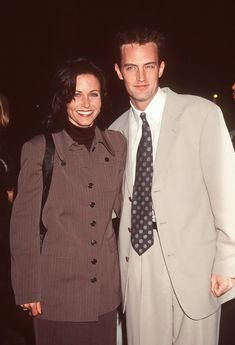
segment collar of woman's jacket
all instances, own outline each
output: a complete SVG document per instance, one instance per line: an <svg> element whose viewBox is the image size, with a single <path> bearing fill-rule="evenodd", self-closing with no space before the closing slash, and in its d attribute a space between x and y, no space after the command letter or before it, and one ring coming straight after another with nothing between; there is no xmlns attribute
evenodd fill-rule
<svg viewBox="0 0 235 345"><path fill-rule="evenodd" d="M66 131L67 130L62 130L62 131L55 133L52 134L54 141L56 149L56 151L61 161L64 161L68 150L69 150L72 145L77 145L77 144L69 135ZM102 131L96 126L95 130L95 134L94 141L92 147L95 148L97 144L102 144L112 156L115 156L115 152L111 143L111 139L109 137L109 131L107 130Z"/></svg>
<svg viewBox="0 0 235 345"><path fill-rule="evenodd" d="M115 152L111 143L111 141L108 134L110 132L107 130L103 130L105 131L100 130L98 126L96 126L95 131L94 146L94 148L97 143L102 143L110 153L113 156L115 156Z"/></svg>

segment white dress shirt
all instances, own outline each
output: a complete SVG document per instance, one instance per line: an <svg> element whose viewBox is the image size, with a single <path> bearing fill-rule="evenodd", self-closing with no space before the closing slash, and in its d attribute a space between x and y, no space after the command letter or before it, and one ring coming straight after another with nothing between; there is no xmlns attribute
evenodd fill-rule
<svg viewBox="0 0 235 345"><path fill-rule="evenodd" d="M153 164L155 159L160 131L161 122L163 110L165 105L166 95L159 86L157 93L149 104L144 111L140 111L134 107L131 102L131 111L133 115L129 117L130 121L131 136L130 140L130 144L132 148L132 155L133 177L133 185L135 178L136 160L136 156L139 143L142 133L142 121L139 115L143 112L146 112L146 118L149 124L151 130L153 150Z"/></svg>

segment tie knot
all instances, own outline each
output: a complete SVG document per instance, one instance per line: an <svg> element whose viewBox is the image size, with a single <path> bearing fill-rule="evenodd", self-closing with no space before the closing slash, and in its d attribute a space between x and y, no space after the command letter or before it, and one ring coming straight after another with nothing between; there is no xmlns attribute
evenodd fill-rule
<svg viewBox="0 0 235 345"><path fill-rule="evenodd" d="M146 120L146 113L144 112L143 111L140 115L140 116L143 122L144 121Z"/></svg>

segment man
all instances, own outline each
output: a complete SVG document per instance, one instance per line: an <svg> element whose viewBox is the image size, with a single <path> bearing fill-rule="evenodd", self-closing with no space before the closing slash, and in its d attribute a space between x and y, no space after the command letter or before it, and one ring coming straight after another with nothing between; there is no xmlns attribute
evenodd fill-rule
<svg viewBox="0 0 235 345"><path fill-rule="evenodd" d="M119 236L120 260L124 309L126 313L128 345L217 345L220 308L219 296L226 298L226 293L234 287L235 267L235 164L231 142L221 111L215 104L200 97L176 94L168 88L159 88L159 80L163 74L165 66L162 54L163 37L154 30L146 29L138 30L122 32L117 35L117 44L120 54L114 67L119 79L123 81L130 100L130 109L123 114L112 124L111 128L120 131L126 136L129 147L123 186L124 197Z"/></svg>

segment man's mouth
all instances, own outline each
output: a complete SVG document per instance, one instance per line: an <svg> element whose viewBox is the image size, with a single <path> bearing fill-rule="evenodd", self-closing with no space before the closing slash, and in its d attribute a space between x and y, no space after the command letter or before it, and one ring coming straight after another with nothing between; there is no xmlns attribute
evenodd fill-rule
<svg viewBox="0 0 235 345"><path fill-rule="evenodd" d="M136 83L135 88L139 89L143 89L148 87L148 85L146 84L137 84Z"/></svg>

